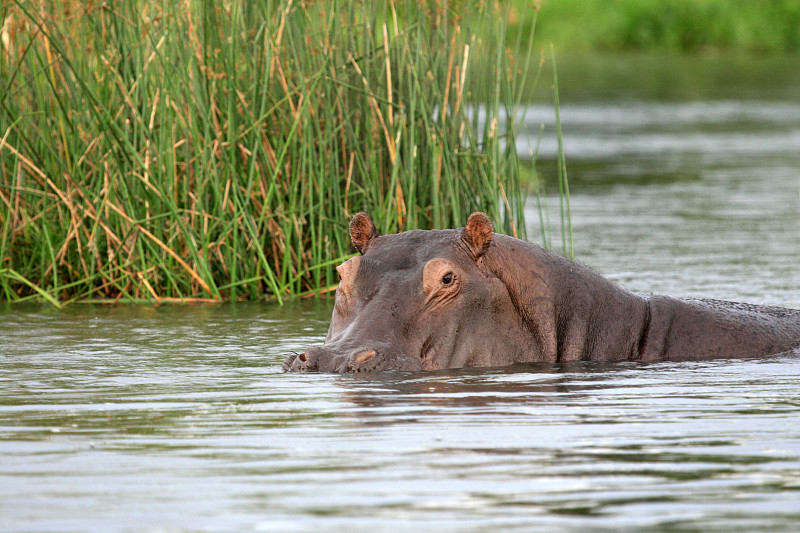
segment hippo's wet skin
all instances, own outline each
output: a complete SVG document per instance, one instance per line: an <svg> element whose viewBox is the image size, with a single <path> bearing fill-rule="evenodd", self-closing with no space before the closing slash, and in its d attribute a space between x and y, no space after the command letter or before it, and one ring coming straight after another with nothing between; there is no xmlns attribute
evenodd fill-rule
<svg viewBox="0 0 800 533"><path fill-rule="evenodd" d="M353 372L384 370L418 371L450 368L500 366L530 362L560 362L573 360L634 361L680 360L759 356L786 352L800 346L800 311L713 300L685 300L662 296L645 297L625 291L591 270L527 242L493 232L490 220L482 213L472 213L465 228L453 230L413 231L379 237L368 215L359 212L349 226L353 243L361 254L337 267L341 277L326 343L289 357L283 367L292 371Z"/></svg>

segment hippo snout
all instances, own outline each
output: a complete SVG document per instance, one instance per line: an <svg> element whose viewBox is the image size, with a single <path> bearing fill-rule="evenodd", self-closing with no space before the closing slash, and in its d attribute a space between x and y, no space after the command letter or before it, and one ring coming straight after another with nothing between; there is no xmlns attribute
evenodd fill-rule
<svg viewBox="0 0 800 533"><path fill-rule="evenodd" d="M418 371L423 370L420 359L395 353L385 347L368 347L352 350L336 350L323 345L308 347L303 353L290 355L282 366L285 372L323 372L346 373L369 372L387 370L410 371Z"/></svg>

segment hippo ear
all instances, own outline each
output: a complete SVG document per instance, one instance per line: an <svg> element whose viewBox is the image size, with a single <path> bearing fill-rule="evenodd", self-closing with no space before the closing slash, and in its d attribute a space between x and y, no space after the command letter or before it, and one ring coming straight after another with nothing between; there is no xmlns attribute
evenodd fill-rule
<svg viewBox="0 0 800 533"><path fill-rule="evenodd" d="M466 226L462 232L462 237L473 257L476 260L483 255L491 244L493 232L493 227L489 218L483 212L474 212L469 217Z"/></svg>
<svg viewBox="0 0 800 533"><path fill-rule="evenodd" d="M377 229L368 214L360 212L354 215L350 223L349 229L352 241L359 253L364 254L371 240L378 236Z"/></svg>

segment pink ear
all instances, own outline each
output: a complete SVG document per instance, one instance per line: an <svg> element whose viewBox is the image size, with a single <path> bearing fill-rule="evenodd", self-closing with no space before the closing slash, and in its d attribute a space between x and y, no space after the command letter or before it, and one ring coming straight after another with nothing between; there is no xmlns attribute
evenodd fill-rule
<svg viewBox="0 0 800 533"><path fill-rule="evenodd" d="M350 223L349 229L352 241L359 253L364 254L371 240L378 236L378 233L371 218L365 212L359 212L354 215Z"/></svg>
<svg viewBox="0 0 800 533"><path fill-rule="evenodd" d="M474 212L469 217L466 226L462 232L462 239L467 245L474 258L476 260L484 254L491 244L493 232L493 227L489 218L483 212Z"/></svg>

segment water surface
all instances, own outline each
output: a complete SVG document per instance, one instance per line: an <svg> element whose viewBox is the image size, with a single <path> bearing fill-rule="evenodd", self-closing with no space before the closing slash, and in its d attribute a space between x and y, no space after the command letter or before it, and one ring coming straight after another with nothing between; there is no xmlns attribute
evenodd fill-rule
<svg viewBox="0 0 800 533"><path fill-rule="evenodd" d="M787 356L758 361L608 365L542 366L484 371L348 376L282 374L278 367L285 351L319 339L327 326L327 305L301 303L281 308L256 304L209 307L74 306L58 313L43 307L17 307L3 313L0 430L0 526L5 531L229 531L245 529L273 531L389 531L412 527L426 531L625 529L663 529L718 531L795 528L800 499L800 360Z"/></svg>

